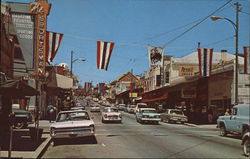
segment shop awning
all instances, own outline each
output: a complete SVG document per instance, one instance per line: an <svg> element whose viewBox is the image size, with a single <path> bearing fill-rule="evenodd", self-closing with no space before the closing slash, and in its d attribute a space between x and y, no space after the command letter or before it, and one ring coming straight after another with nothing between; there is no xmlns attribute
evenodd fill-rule
<svg viewBox="0 0 250 159"><path fill-rule="evenodd" d="M153 102L167 99L168 97L168 92L164 92L159 95L161 96L154 97L153 93L152 95L148 95L147 98L142 98L142 102L147 102L145 103L149 102Z"/></svg>
<svg viewBox="0 0 250 159"><path fill-rule="evenodd" d="M14 97L21 97L30 96L39 95L39 91L38 91L23 81L17 80L8 80L4 82L1 82L0 85L0 95L8 95Z"/></svg>

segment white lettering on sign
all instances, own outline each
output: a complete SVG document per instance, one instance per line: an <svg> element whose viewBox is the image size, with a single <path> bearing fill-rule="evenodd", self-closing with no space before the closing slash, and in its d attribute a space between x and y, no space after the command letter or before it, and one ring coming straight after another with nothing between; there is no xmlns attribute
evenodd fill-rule
<svg viewBox="0 0 250 159"><path fill-rule="evenodd" d="M34 35L32 30L34 26L31 15L26 15L22 14L12 13L12 21L16 29L17 34L19 38L24 39L32 40Z"/></svg>

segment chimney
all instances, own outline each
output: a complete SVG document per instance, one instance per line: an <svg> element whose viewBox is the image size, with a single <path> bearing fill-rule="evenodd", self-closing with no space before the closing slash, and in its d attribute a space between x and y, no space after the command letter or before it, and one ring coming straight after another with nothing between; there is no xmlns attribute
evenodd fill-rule
<svg viewBox="0 0 250 159"><path fill-rule="evenodd" d="M221 50L221 59L222 63L226 62L227 60L227 50Z"/></svg>

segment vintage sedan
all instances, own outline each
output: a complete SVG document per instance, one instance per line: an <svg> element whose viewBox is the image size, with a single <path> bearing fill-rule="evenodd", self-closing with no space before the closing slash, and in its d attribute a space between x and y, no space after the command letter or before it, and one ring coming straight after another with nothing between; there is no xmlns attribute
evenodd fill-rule
<svg viewBox="0 0 250 159"><path fill-rule="evenodd" d="M113 107L107 107L103 109L102 114L102 122L104 123L108 121L118 122L122 122L122 116L120 112L119 112L117 108Z"/></svg>
<svg viewBox="0 0 250 159"><path fill-rule="evenodd" d="M143 123L144 122L151 122L157 124L158 124L161 119L160 116L160 114L156 113L156 109L152 108L141 108L137 111L139 112L136 112L136 118L137 122Z"/></svg>
<svg viewBox="0 0 250 159"><path fill-rule="evenodd" d="M135 111L136 105L129 105L127 108L127 112L130 113L135 113Z"/></svg>
<svg viewBox="0 0 250 159"><path fill-rule="evenodd" d="M50 135L54 141L59 138L73 138L87 136L95 136L95 128L93 120L91 119L86 111L78 110L74 110L70 111L62 111L58 113L56 120L56 122L52 123L50 126Z"/></svg>
<svg viewBox="0 0 250 159"><path fill-rule="evenodd" d="M96 104L92 105L91 104L90 111L91 112L100 112L100 107Z"/></svg>
<svg viewBox="0 0 250 159"><path fill-rule="evenodd" d="M162 113L161 114L161 121L169 123L173 123L171 122L175 123L179 122L183 124L188 121L187 115L186 117L183 112L183 111L176 109L167 109L166 112Z"/></svg>
<svg viewBox="0 0 250 159"><path fill-rule="evenodd" d="M250 147L250 141L249 143L250 138L249 135L250 137L250 132L246 132L243 136L242 138L242 142L244 155L247 155L245 156L249 157Z"/></svg>

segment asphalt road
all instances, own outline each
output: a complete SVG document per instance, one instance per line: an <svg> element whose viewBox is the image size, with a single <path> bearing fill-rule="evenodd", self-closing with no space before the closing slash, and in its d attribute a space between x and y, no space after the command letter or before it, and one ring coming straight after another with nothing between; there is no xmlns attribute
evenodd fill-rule
<svg viewBox="0 0 250 159"><path fill-rule="evenodd" d="M160 122L160 125L142 124L137 123L133 114L123 113L123 119L122 123L101 123L101 117L100 113L90 113L90 116L93 116L96 128L96 138L86 138L65 140L60 142L59 145L53 146L52 143L42 157L43 158L247 158L243 155L240 137L230 136L232 137L224 137L218 136L219 132L216 130L202 128L192 127L186 125L176 124L169 124Z"/></svg>

